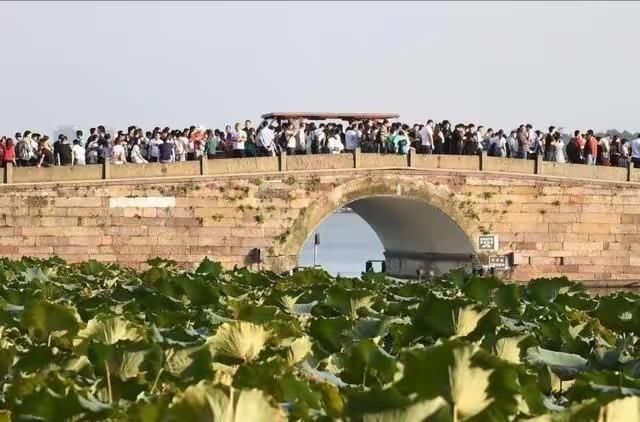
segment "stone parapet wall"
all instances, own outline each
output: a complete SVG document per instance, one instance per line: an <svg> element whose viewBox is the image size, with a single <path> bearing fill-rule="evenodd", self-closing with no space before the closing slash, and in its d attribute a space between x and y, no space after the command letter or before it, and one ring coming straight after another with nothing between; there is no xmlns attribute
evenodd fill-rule
<svg viewBox="0 0 640 422"><path fill-rule="evenodd" d="M537 160L525 160L491 157L485 155L473 156L445 155L423 155L411 150L409 155L362 153L358 150L353 153L287 156L284 152L280 157L253 157L230 159L205 159L198 161L181 162L166 164L158 163L114 165L110 164L45 168L9 168L3 170L1 181L5 184L33 183L42 182L46 183L120 179L133 179L262 173L293 171L314 171L348 169L396 169L407 168L494 172L554 176L573 179L583 179L640 182L640 172L630 167L624 168L562 164L542 161L540 156Z"/></svg>

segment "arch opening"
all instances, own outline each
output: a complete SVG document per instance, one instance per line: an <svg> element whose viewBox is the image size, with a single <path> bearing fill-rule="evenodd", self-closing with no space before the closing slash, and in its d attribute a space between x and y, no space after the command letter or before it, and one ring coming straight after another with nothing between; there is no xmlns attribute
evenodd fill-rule
<svg viewBox="0 0 640 422"><path fill-rule="evenodd" d="M470 267L475 252L472 242L462 228L448 215L439 208L423 200L398 196L382 195L361 198L345 204L358 218L351 217L351 226L335 217L336 213L332 214L311 231L298 256L298 263L307 266L313 246L315 233L323 233L318 255L323 253L323 242L332 249L322 264L331 272L336 273L335 268L347 269L347 264L343 261L339 263L331 262L330 256L338 256L337 261L346 256L353 257L363 257L363 253L348 251L348 247L359 247L372 256L361 261L349 264L350 273L358 273L364 270L367 259L385 259L387 274L399 277L415 277L419 274L428 274L439 275L461 266ZM325 238L334 235L334 240ZM368 232L362 225L370 227ZM361 226L357 226L359 218Z"/></svg>

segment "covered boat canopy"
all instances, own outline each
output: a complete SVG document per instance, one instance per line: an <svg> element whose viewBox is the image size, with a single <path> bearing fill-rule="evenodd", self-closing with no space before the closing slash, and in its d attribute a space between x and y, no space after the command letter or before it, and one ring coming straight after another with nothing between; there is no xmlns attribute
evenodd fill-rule
<svg viewBox="0 0 640 422"><path fill-rule="evenodd" d="M347 121L364 120L381 120L398 118L400 114L392 113L325 113L303 112L273 112L262 115L262 119L288 119L325 120L343 120Z"/></svg>

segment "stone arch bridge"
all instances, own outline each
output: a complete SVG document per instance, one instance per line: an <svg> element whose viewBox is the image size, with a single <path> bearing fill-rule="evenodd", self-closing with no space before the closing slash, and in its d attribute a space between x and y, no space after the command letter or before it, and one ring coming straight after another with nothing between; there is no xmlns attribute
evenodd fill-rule
<svg viewBox="0 0 640 422"><path fill-rule="evenodd" d="M503 276L516 280L563 274L573 279L620 285L640 278L640 172L629 168L608 168L478 156L396 155L362 154L358 151L350 154L207 160L169 164L80 166L43 169L5 168L0 187L0 255L14 258L59 256L71 262L93 259L141 268L150 257L161 256L188 266L207 257L222 262L227 267L250 265L281 271L295 267L302 245L318 224L336 209L348 205L372 226L384 246L388 273L414 276L418 268L440 272L461 264L468 264L472 256L481 261L488 259L488 253L480 248L478 236L497 235L497 250L490 255L513 257Z"/></svg>

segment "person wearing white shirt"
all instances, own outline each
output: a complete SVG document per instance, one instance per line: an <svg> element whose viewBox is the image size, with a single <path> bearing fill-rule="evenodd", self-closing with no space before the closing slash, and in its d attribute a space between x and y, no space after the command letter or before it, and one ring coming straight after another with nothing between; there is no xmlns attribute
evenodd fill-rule
<svg viewBox="0 0 640 422"><path fill-rule="evenodd" d="M428 120L421 133L421 153L426 154L431 154L433 150L433 120Z"/></svg>
<svg viewBox="0 0 640 422"><path fill-rule="evenodd" d="M341 141L339 136L335 130L331 132L331 134L327 140L327 146L331 154L337 154L341 153L344 149L344 146Z"/></svg>
<svg viewBox="0 0 640 422"><path fill-rule="evenodd" d="M111 163L118 165L126 163L126 154L125 149L121 143L120 139L117 139L112 149L111 154Z"/></svg>
<svg viewBox="0 0 640 422"><path fill-rule="evenodd" d="M245 143L247 139L247 135L245 131L241 130L236 132L236 138L232 141L233 150L232 155L237 158L245 157Z"/></svg>
<svg viewBox="0 0 640 422"><path fill-rule="evenodd" d="M175 149L176 161L186 161L187 157L187 153L189 148L189 140L187 136L181 135L176 140L175 144Z"/></svg>
<svg viewBox="0 0 640 422"><path fill-rule="evenodd" d="M159 145L163 142L160 138L160 134L156 132L153 136L153 137L149 142L149 161L152 162L158 162L159 160Z"/></svg>
<svg viewBox="0 0 640 422"><path fill-rule="evenodd" d="M285 127L284 134L287 151L287 154L292 155L295 153L296 145L296 131L293 126L293 124L288 124Z"/></svg>
<svg viewBox="0 0 640 422"><path fill-rule="evenodd" d="M275 155L275 145L274 141L275 137L274 130L277 126L277 123L274 121L268 125L262 128L259 132L257 140L258 140L258 146L260 150L260 155L264 155L271 156Z"/></svg>
<svg viewBox="0 0 640 422"><path fill-rule="evenodd" d="M358 135L356 131L353 127L352 125L349 125L345 133L345 140L346 148L344 148L348 151L354 151L359 145L359 140Z"/></svg>
<svg viewBox="0 0 640 422"><path fill-rule="evenodd" d="M631 159L634 165L634 168L640 168L640 136L631 141L630 149L631 151Z"/></svg>
<svg viewBox="0 0 640 422"><path fill-rule="evenodd" d="M534 157L537 152L539 147L538 141L539 143L538 134L533 129L532 125L527 123L526 127L528 140L529 140L529 148L528 155L534 155Z"/></svg>
<svg viewBox="0 0 640 422"><path fill-rule="evenodd" d="M502 130L499 130L494 137L490 139L488 149L488 154L497 157L506 157L507 151L506 146L507 142Z"/></svg>
<svg viewBox="0 0 640 422"><path fill-rule="evenodd" d="M566 163L565 152L565 146L563 141L559 132L554 132L551 139L551 144L550 146L551 150L550 154L555 162L560 163Z"/></svg>
<svg viewBox="0 0 640 422"><path fill-rule="evenodd" d="M86 152L84 147L80 144L80 140L76 139L73 144L72 151L72 157L74 165L86 165Z"/></svg>
<svg viewBox="0 0 640 422"><path fill-rule="evenodd" d="M306 154L306 124L300 121L294 129L295 133L295 146L296 154Z"/></svg>
<svg viewBox="0 0 640 422"><path fill-rule="evenodd" d="M140 146L140 142L141 141L137 140L132 147L130 156L131 158L131 162L137 164L141 164L148 163L148 161L143 157Z"/></svg>

